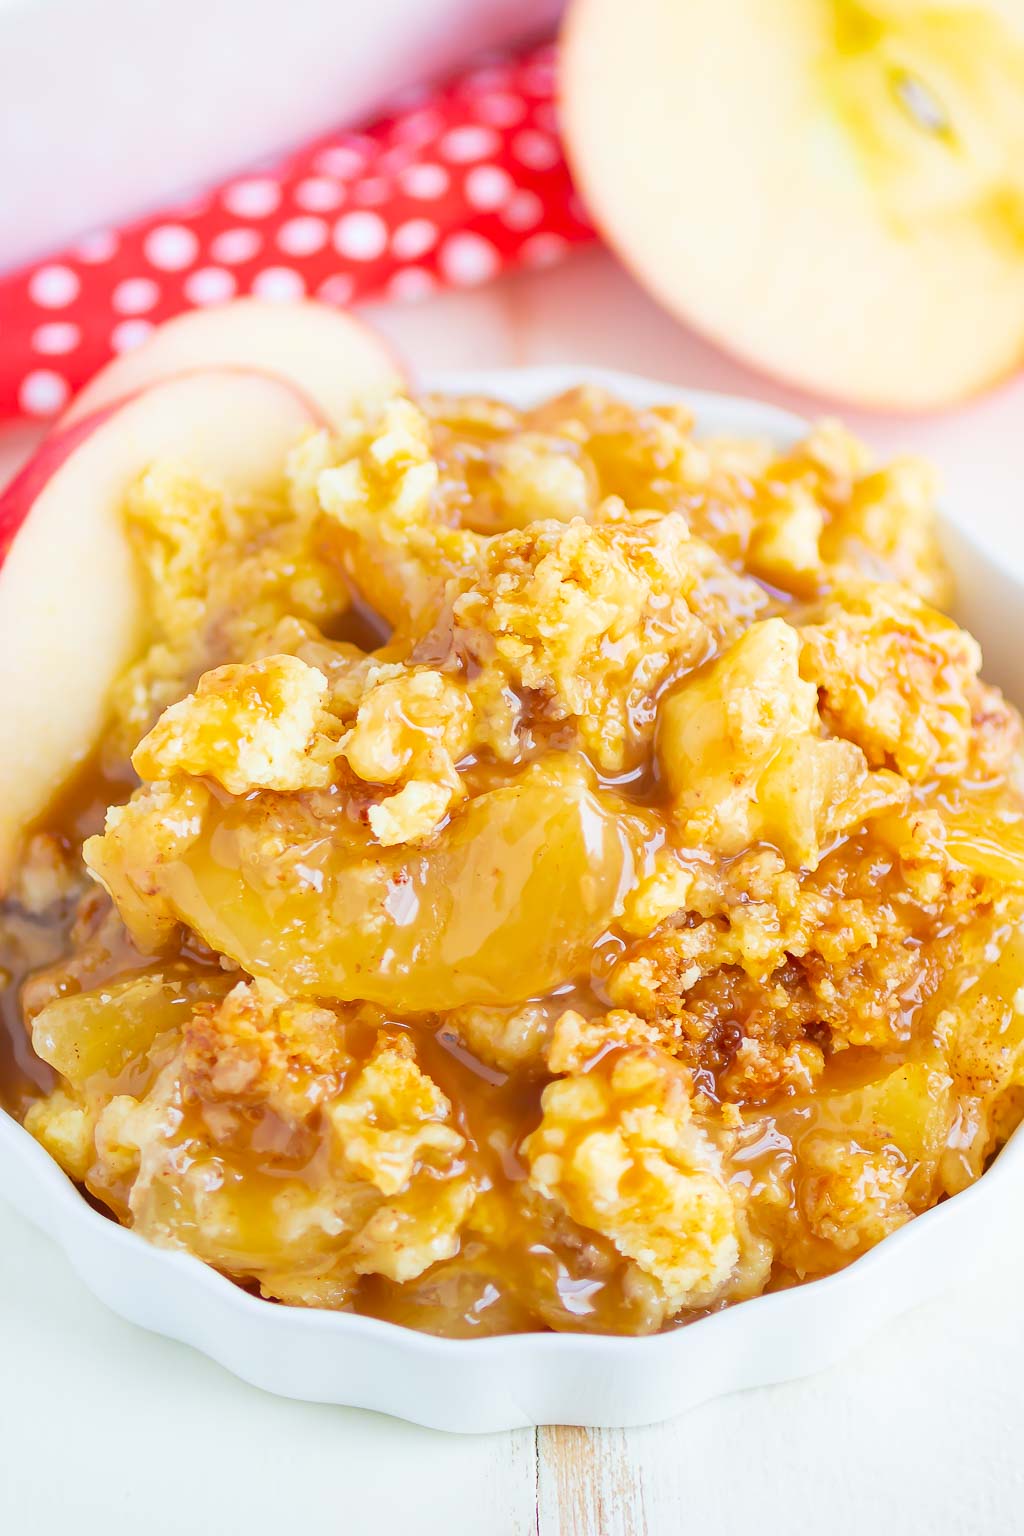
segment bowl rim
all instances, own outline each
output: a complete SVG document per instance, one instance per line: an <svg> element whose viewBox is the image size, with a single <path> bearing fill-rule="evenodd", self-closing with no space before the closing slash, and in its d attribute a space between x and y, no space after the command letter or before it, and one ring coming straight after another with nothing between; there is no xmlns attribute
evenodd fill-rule
<svg viewBox="0 0 1024 1536"><path fill-rule="evenodd" d="M9 1151L22 1163L37 1189L52 1198L64 1221L45 1221L19 1207L32 1223L55 1238L71 1260L73 1227L100 1234L110 1249L127 1248L145 1255L145 1262L174 1267L196 1288L204 1289L272 1327L285 1323L290 1328L383 1340L434 1357L500 1355L522 1348L524 1340L558 1356L601 1353L609 1358L662 1348L668 1340L682 1338L698 1328L703 1333L726 1327L737 1312L762 1316L772 1310L780 1321L787 1312L796 1312L808 1289L837 1298L874 1272L887 1270L924 1229L955 1220L969 1200L975 1204L1013 1177L1017 1162L1024 1164L1024 1125L1014 1131L983 1174L971 1185L918 1215L842 1269L783 1290L757 1295L679 1326L647 1335L617 1335L597 1332L541 1330L461 1338L434 1335L409 1326L343 1310L285 1305L254 1296L206 1262L187 1252L160 1247L92 1206L52 1157L9 1112L0 1107L0 1161Z"/></svg>
<svg viewBox="0 0 1024 1536"><path fill-rule="evenodd" d="M997 1200L1024 1160L1024 1128L1011 1136L982 1176L967 1188L917 1216L841 1270L781 1291L759 1295L666 1331L644 1336L545 1330L462 1338L441 1337L409 1326L351 1312L276 1304L249 1293L195 1255L158 1246L93 1207L50 1155L11 1114L0 1108L0 1171L20 1171L25 1182L11 1190L7 1176L0 1192L32 1223L53 1238L92 1290L114 1309L155 1332L182 1339L263 1387L288 1395L384 1409L387 1413L443 1428L490 1430L537 1422L642 1423L666 1415L660 1405L649 1414L587 1416L585 1405L568 1417L499 1414L500 1423L463 1423L403 1399L397 1386L384 1404L364 1402L342 1383L329 1398L266 1379L273 1371L250 1374L235 1362L222 1359L199 1324L178 1312L173 1320L148 1320L96 1282L95 1263L86 1261L86 1250L105 1249L115 1265L120 1256L151 1277L173 1276L181 1287L180 1303L194 1303L224 1321L226 1308L267 1337L319 1336L332 1341L356 1341L438 1366L506 1364L527 1355L531 1362L619 1367L673 1354L680 1365L693 1340L721 1339L731 1333L798 1327L811 1299L830 1307L840 1328L848 1302L877 1280L880 1293L928 1236L954 1232L964 1217ZM425 377L417 390L487 395L523 404L580 384L602 385L639 406L661 400L688 404L695 413L698 435L743 434L787 444L807 431L808 421L792 413L745 397L688 389L624 371L586 365L552 365L447 371ZM876 1325L943 1287L932 1282L909 1302L893 1297L871 1307L867 1322L851 1327L842 1354ZM806 1373L800 1365L705 1391L696 1401L744 1386ZM943 513L943 521L968 539L971 531Z"/></svg>

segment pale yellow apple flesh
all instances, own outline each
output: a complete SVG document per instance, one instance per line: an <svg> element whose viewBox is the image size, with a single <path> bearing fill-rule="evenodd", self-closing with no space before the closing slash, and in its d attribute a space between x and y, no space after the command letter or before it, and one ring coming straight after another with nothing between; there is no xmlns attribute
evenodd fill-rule
<svg viewBox="0 0 1024 1536"><path fill-rule="evenodd" d="M306 430L324 423L315 409L290 384L262 373L213 370L160 383L127 401L53 434L0 498L0 717L3 723L3 750L0 754L0 894L5 886L23 833L94 744L102 728L110 686L139 646L143 615L131 553L122 530L121 507L128 485L157 458L172 457L232 493L258 493L279 483L287 451Z"/></svg>
<svg viewBox="0 0 1024 1536"><path fill-rule="evenodd" d="M98 869L106 884L152 891L212 948L236 960L249 974L273 979L293 995L369 1001L407 1011L434 1012L477 1003L511 1004L541 994L568 978L588 974L594 944L614 919L623 891L633 880L637 854L610 801L570 765L564 770L527 769L515 782L471 798L428 846L382 848L349 823L311 822L306 806L281 803L264 813L243 799L222 806L210 797L199 836L165 862L151 860L149 841L119 843L116 831ZM291 850L284 861L264 850L279 843Z"/></svg>
<svg viewBox="0 0 1024 1536"><path fill-rule="evenodd" d="M356 403L385 397L405 388L403 372L383 341L366 325L339 310L313 302L273 303L247 297L225 305L191 311L161 325L143 345L112 360L78 394L60 421L62 427L164 378L200 369L234 367L273 373L297 387L334 426L345 422Z"/></svg>
<svg viewBox="0 0 1024 1536"><path fill-rule="evenodd" d="M770 374L845 401L898 409L931 409L970 395L1019 366L1024 352L1024 3L925 4L918 0L573 0L566 25L562 69L563 118L570 159L590 210L610 242L650 290L672 311Z"/></svg>

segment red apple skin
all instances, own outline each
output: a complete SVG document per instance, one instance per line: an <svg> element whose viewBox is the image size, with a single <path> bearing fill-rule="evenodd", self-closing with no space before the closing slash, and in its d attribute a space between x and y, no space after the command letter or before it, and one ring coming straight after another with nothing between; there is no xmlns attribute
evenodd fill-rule
<svg viewBox="0 0 1024 1536"><path fill-rule="evenodd" d="M357 377L364 387L386 383L395 393L407 386L407 373L395 349L367 323L346 312L312 300L280 304L244 297L222 305L188 311L165 322L137 349L113 358L89 380L59 418L58 429L72 424L97 410L171 377L201 369L238 369L272 374L302 393L331 424L330 389L323 385L323 357L336 359L336 375L344 379L347 353L354 339L359 355ZM324 343L317 349L320 366L310 368L311 338L319 329ZM262 345L252 345L256 336L262 336Z"/></svg>
<svg viewBox="0 0 1024 1536"><path fill-rule="evenodd" d="M61 737L59 718L63 710L87 717L90 693L101 703L117 671L99 678L88 667L88 634L81 636L83 650L72 658L69 648L74 644L66 632L47 649L46 636L38 628L49 624L48 612L66 628L69 615L79 612L78 588L99 575L64 569L56 588L51 576L50 542L30 556L18 537L30 526L32 510L77 453L127 409L149 397L193 378L210 382L231 377L260 381L293 402L295 430L330 426L322 412L291 383L254 369L196 370L177 379L163 379L123 401L111 403L65 428L52 431L0 495L0 631L9 630L0 646L0 708L9 729L0 765L0 898L4 892L22 835L88 748L79 731L71 745ZM31 572L32 590L40 592L39 601L25 602L26 590L8 573L13 552L20 551ZM112 616L123 608L126 616L138 609L138 598L127 591L121 604L116 581L102 599ZM61 672L73 664L79 673L66 690ZM26 707L26 697L38 694L34 707Z"/></svg>
<svg viewBox="0 0 1024 1536"><path fill-rule="evenodd" d="M0 569L2 569L15 538L39 493L75 449L90 436L96 423L118 407L113 405L108 410L83 418L65 430L56 429L48 435L0 494Z"/></svg>
<svg viewBox="0 0 1024 1536"><path fill-rule="evenodd" d="M142 387L64 425L64 417L58 421L29 459L0 493L0 571L16 536L37 496L75 450L92 435L94 431L123 407L146 392L151 385ZM329 430L330 423L318 406L291 381L265 372L264 377L286 388L304 405L313 426ZM169 382L173 379L192 377L211 370L196 369L154 380L154 384ZM242 376L260 375L260 370L218 366L216 373L236 373Z"/></svg>

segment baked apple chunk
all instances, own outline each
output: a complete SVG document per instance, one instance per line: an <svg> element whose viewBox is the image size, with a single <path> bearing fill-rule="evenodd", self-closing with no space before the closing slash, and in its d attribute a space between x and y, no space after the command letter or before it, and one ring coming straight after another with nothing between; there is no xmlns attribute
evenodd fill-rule
<svg viewBox="0 0 1024 1536"><path fill-rule="evenodd" d="M935 536L928 477L913 465L878 466L838 427L822 428L782 456L755 442L700 442L680 406L638 410L589 388L519 411L488 399L398 398L302 435L258 495L211 480L184 457L142 465L115 508L147 620L108 688L104 729L43 816L25 825L0 924L5 1010L0 1052L3 1100L88 1194L152 1242L194 1253L239 1284L280 1303L350 1310L456 1337L544 1328L646 1334L843 1267L925 1209L977 1180L1024 1112L1024 807L1017 783L1018 715L981 677L978 645L942 612L951 585Z"/></svg>

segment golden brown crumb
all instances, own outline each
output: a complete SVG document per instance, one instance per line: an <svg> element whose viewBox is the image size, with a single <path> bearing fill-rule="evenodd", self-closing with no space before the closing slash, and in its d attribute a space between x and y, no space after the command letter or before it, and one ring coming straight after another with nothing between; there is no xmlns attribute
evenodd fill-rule
<svg viewBox="0 0 1024 1536"><path fill-rule="evenodd" d="M864 753L851 741L823 737L815 687L800 678L801 635L780 617L754 624L700 675L687 680L664 701L660 717L659 756L686 842L729 855L762 840L775 845L794 866L814 870L827 843L882 811L904 803L907 786L893 773L870 773Z"/></svg>
<svg viewBox="0 0 1024 1536"><path fill-rule="evenodd" d="M350 1060L336 1014L304 1001L291 999L271 982L258 979L238 982L219 1003L198 1005L183 1026L182 1082L203 1102L268 1103L295 1119L309 1114L336 1089Z"/></svg>
<svg viewBox="0 0 1024 1536"><path fill-rule="evenodd" d="M980 1173L1024 1114L1024 826L1017 713L979 677L979 648L941 609L950 596L927 471L907 461L883 467L834 422L780 453L767 442L697 439L684 406L633 407L588 387L521 411L483 398L399 400L297 443L270 494L245 502L202 484L182 465L154 465L130 492L124 513L147 593L148 630L139 655L114 688L105 748L26 844L14 907L0 916L0 971L54 1091L17 1084L19 1113L50 1153L122 1222L290 1305L336 1307L461 1336L539 1327L647 1334L776 1286L834 1271Z"/></svg>
<svg viewBox="0 0 1024 1536"><path fill-rule="evenodd" d="M318 735L328 697L327 678L295 656L279 655L243 665L226 665L205 673L194 692L167 709L132 754L132 764L143 780L168 779L178 774L214 779L232 794L240 795L254 789L297 790L325 785L331 776Z"/></svg>
<svg viewBox="0 0 1024 1536"><path fill-rule="evenodd" d="M873 767L892 767L913 784L933 773L965 768L971 744L973 701L981 659L978 644L952 621L890 582L841 587L833 593L819 621L802 630L801 673L818 689L822 718L833 731L860 745Z"/></svg>
<svg viewBox="0 0 1024 1536"><path fill-rule="evenodd" d="M542 1122L523 1145L533 1187L546 1197L561 1202L575 1219L609 1237L617 1248L660 1284L671 1308L707 1305L724 1290L740 1257L736 1214L718 1154L709 1139L689 1119L689 1079L678 1067L648 1051L625 1051L614 1058L609 1070L560 1079L544 1090Z"/></svg>

